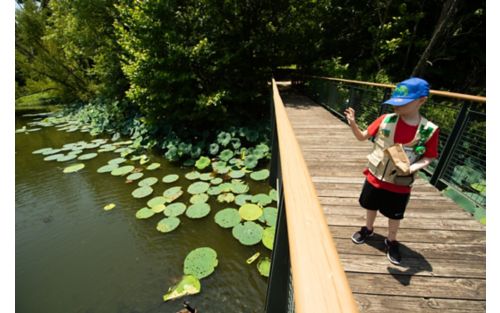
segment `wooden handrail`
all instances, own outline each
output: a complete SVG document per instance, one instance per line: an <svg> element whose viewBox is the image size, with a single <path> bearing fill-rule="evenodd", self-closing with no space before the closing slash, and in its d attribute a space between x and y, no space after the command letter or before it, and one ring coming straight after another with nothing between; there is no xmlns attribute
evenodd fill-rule
<svg viewBox="0 0 500 313"><path fill-rule="evenodd" d="M451 98L462 100L468 100L482 103L486 103L486 97L478 96L471 95L445 91L435 90L430 89L430 94L433 95ZM309 75L302 75L305 77L334 81L362 85L376 87L389 88L393 89L396 85L390 84L375 83L362 81L343 79L335 78L319 76Z"/></svg>
<svg viewBox="0 0 500 313"><path fill-rule="evenodd" d="M274 78L272 82L274 104L280 154L280 161L285 202L292 278L294 294L295 311L299 313L314 312L358 312L358 308L354 299L325 218L314 187L306 164L286 112Z"/></svg>

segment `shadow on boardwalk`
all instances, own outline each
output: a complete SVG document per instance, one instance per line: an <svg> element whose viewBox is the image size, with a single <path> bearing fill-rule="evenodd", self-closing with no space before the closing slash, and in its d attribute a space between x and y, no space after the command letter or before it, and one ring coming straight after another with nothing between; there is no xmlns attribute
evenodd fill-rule
<svg viewBox="0 0 500 313"><path fill-rule="evenodd" d="M387 267L387 271L402 285L409 286L412 276L421 272L432 272L433 268L423 255L414 250L402 243L400 243L400 252L402 256L402 260L399 268ZM384 242L385 236L375 233L373 236L366 240L366 244L376 249L385 254L385 246Z"/></svg>

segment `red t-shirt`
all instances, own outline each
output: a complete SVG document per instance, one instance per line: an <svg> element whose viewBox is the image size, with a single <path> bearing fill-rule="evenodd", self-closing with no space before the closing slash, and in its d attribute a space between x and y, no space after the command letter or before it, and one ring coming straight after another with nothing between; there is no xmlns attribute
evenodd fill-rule
<svg viewBox="0 0 500 313"><path fill-rule="evenodd" d="M417 131L418 125L409 125L401 118L399 118L395 129L394 142L397 143L405 144L413 140ZM411 187L397 185L379 180L366 168L363 172L368 182L375 187L398 193L410 193ZM438 154L438 149L439 127L433 134L426 144L426 150L423 155L424 157L433 158L437 158ZM371 137L375 136L377 133L380 125L386 115L382 115L369 125L367 130Z"/></svg>

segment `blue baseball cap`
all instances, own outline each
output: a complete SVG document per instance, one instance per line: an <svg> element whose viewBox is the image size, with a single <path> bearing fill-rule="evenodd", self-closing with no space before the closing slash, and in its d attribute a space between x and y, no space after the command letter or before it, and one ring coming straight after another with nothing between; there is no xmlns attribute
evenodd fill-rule
<svg viewBox="0 0 500 313"><path fill-rule="evenodd" d="M388 104L395 106L403 106L415 100L425 96L429 96L429 86L428 82L420 78L414 77L408 79L397 84L391 96L392 97L383 103Z"/></svg>

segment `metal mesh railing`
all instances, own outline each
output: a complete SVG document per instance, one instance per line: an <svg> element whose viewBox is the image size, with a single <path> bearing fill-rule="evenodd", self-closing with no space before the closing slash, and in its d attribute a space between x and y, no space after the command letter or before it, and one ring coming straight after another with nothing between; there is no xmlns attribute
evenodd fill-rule
<svg viewBox="0 0 500 313"><path fill-rule="evenodd" d="M469 199L483 207L486 206L486 123L486 115L481 112L470 111L464 123L462 132L455 144L454 153L452 154L448 163L444 169L441 179L458 189Z"/></svg>
<svg viewBox="0 0 500 313"><path fill-rule="evenodd" d="M485 165L486 153L486 139L485 114L486 106L485 102L468 95L463 95L447 94L443 92L431 91L431 95L428 100L421 108L421 114L439 126L439 156L425 169L431 183L440 189L452 186L480 207L485 208L486 200L486 169ZM344 80L307 76L297 80L307 95L327 108L333 114L346 121L343 112L348 107L352 107L356 112L356 119L361 128L365 128L380 115L391 111L390 106L381 103L390 96L393 86L360 82L349 82Z"/></svg>

